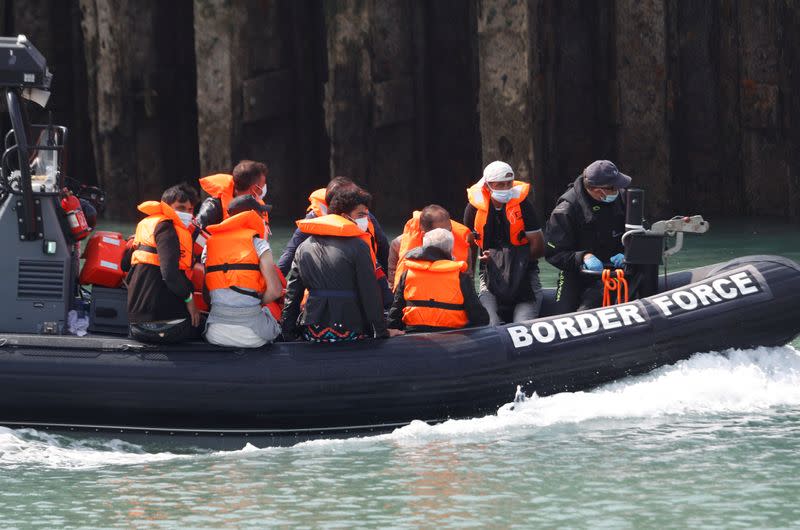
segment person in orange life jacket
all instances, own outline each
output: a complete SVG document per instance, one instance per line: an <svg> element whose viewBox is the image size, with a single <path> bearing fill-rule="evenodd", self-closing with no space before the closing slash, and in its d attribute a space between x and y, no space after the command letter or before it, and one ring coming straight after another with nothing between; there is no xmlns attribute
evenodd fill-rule
<svg viewBox="0 0 800 530"><path fill-rule="evenodd" d="M125 282L128 289L128 316L130 323L130 333L133 338L146 342L162 343L177 342L198 336L201 318L192 298L193 288L187 275L191 270L191 236L187 228L199 198L195 189L187 185L182 184L166 189L161 198L161 202L146 201L137 208L148 216L137 225L133 246L123 257L123 270L129 269Z"/></svg>
<svg viewBox="0 0 800 530"><path fill-rule="evenodd" d="M406 222L403 233L395 238L390 245L387 275L390 287L394 290L394 286L404 271L403 262L407 253L414 248L420 247L425 233L438 228L442 228L454 233L454 249L453 253L455 261L465 261L467 265L467 274L472 274L473 251L475 244L474 236L469 228L451 220L449 212L444 208L435 204L431 204L419 211L414 213L411 219Z"/></svg>
<svg viewBox="0 0 800 530"><path fill-rule="evenodd" d="M467 191L469 201L464 212L464 224L474 229L481 252L478 257L480 286L479 297L489 314L492 326L509 321L517 322L537 318L541 309L542 293L537 259L543 256L543 237L540 223L529 199L530 184L514 180L514 172L510 165L501 161L494 161L485 167L482 178ZM501 274L500 269L502 262L518 264ZM505 285L514 292L502 292L498 291L500 285Z"/></svg>
<svg viewBox="0 0 800 530"><path fill-rule="evenodd" d="M200 186L210 196L202 202L196 217L196 221L201 228L220 223L228 217L229 203L236 197L243 195L252 195L262 202L267 192L267 178L269 171L266 164L249 160L242 160L234 167L232 175L224 174L216 174L199 179Z"/></svg>
<svg viewBox="0 0 800 530"><path fill-rule="evenodd" d="M236 197L230 203L227 218L221 223L207 227L210 234L203 257L205 265L205 286L210 302L210 311L207 321L204 336L209 343L223 346L240 347L259 347L273 341L280 333L280 326L270 312L261 306L275 300L282 295L282 287L267 238L268 230L262 216L266 207L249 194Z"/></svg>
<svg viewBox="0 0 800 530"><path fill-rule="evenodd" d="M373 238L372 245L377 264L382 269L378 273L378 283L383 301L384 309L388 309L391 304L393 297L389 284L389 279L380 273L387 270L389 251L389 241L375 216L369 211L369 229ZM326 188L315 190L309 197L309 203L308 212L304 218L309 219L317 218L328 213L328 206L339 191L361 188L350 179L342 176L332 178ZM289 273L297 247L310 236L298 228L286 246L278 261L278 267L285 276Z"/></svg>
<svg viewBox="0 0 800 530"><path fill-rule="evenodd" d="M438 228L425 232L422 246L413 249L405 255L405 270L398 279L394 301L388 316L389 329L405 329L413 332L463 328L467 326L486 326L489 322L489 316L475 292L474 281L467 271L467 264L463 261L454 261L452 256L454 240L453 232L445 228Z"/></svg>
<svg viewBox="0 0 800 530"><path fill-rule="evenodd" d="M556 293L556 307L559 314L601 306L603 286L599 275L590 275L580 272L584 270L601 272L607 262L618 268L624 267L624 250L621 239L625 229L625 204L620 191L628 187L632 178L620 172L612 162L605 160L598 160L586 167L582 173L557 201L546 226L546 260L560 270Z"/></svg>
<svg viewBox="0 0 800 530"><path fill-rule="evenodd" d="M165 190L162 195L161 200L172 208L185 226L191 231L192 225L194 221L194 210L199 202L199 195L196 189L186 182L182 182ZM128 248L123 256L121 264L122 270L126 272L130 270L133 248Z"/></svg>
<svg viewBox="0 0 800 530"><path fill-rule="evenodd" d="M374 273L375 266L370 247L371 236L367 232L370 194L358 188L352 188L336 194L328 206L328 214L317 218L297 221L298 228L310 236L298 247L288 276L282 322L284 340L295 340L300 334L306 340L317 342L332 342L361 339L371 337L382 338L402 333L396 330L387 330L384 320L381 299ZM301 301L307 288L308 298L301 315Z"/></svg>

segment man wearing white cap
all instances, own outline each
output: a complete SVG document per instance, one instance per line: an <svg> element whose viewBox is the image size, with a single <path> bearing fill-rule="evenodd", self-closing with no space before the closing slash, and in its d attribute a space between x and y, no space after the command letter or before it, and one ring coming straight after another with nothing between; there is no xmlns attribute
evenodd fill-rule
<svg viewBox="0 0 800 530"><path fill-rule="evenodd" d="M620 269L624 262L623 247L621 237L625 229L625 205L620 192L630 186L631 178L619 171L615 164L607 160L597 160L585 168L583 172L557 201L546 226L546 260L560 270L556 293L556 307L559 314L597 307L601 304L602 284L599 274L588 274L582 271L601 273L606 263Z"/></svg>
<svg viewBox="0 0 800 530"><path fill-rule="evenodd" d="M541 307L542 296L537 259L543 256L544 244L541 226L533 207L529 200L530 184L514 180L514 172L510 165L501 161L493 161L484 169L482 178L467 190L469 203L464 214L464 224L474 230L480 250L479 260L480 300L489 313L491 325L510 321L517 322L537 318Z"/></svg>

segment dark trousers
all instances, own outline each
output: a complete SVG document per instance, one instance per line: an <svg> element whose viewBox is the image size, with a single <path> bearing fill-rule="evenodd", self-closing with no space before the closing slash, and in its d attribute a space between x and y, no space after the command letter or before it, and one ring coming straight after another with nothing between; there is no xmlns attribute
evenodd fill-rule
<svg viewBox="0 0 800 530"><path fill-rule="evenodd" d="M131 337L141 342L156 344L168 344L181 342L200 338L200 332L204 327L203 323L197 328L191 327L191 319L179 319L175 323L169 324L162 322L136 323L130 323L129 329Z"/></svg>
<svg viewBox="0 0 800 530"><path fill-rule="evenodd" d="M600 307L602 303L603 285L599 276L588 276L575 272L560 271L558 276L555 300L556 304L555 309L557 314L579 311Z"/></svg>

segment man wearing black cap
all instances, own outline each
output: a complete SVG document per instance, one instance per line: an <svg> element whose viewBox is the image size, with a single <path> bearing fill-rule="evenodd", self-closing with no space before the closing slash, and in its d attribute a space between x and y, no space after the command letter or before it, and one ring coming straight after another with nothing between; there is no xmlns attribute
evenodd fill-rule
<svg viewBox="0 0 800 530"><path fill-rule="evenodd" d="M563 313L597 307L601 304L602 286L599 275L606 263L619 268L624 264L623 246L621 240L625 224L625 206L620 192L630 186L631 178L619 171L615 164L607 160L599 160L590 164L558 200L546 226L545 241L545 259L560 270L556 294L557 312Z"/></svg>

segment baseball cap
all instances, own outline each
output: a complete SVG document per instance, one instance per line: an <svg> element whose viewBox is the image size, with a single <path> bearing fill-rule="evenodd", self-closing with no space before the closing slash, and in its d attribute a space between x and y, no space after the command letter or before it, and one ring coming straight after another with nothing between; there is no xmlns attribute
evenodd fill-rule
<svg viewBox="0 0 800 530"><path fill-rule="evenodd" d="M584 169L583 175L588 185L594 187L613 187L621 189L627 188L631 183L631 177L620 172L615 164L607 160L596 160Z"/></svg>

